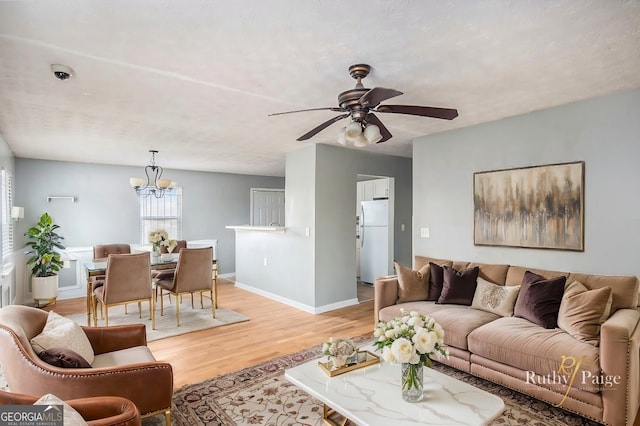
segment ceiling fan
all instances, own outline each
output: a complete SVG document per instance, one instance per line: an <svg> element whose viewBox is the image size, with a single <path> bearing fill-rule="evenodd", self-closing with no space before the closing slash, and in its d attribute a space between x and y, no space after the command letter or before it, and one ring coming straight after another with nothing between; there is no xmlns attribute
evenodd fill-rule
<svg viewBox="0 0 640 426"><path fill-rule="evenodd" d="M307 140L331 125L347 117L351 117L351 122L343 128L339 136L338 142L345 145L347 141L353 142L356 147L361 147L370 144L385 142L393 136L374 113L388 113L405 114L451 120L458 116L457 109L407 105L381 105L380 103L386 100L403 94L402 92L392 89L377 87L370 89L364 87L362 80L371 72L371 67L366 64L357 64L349 67L349 73L357 82L355 88L338 94L338 107L328 107L307 109L269 114L271 116L309 111L328 110L343 113L324 122L298 138L298 142Z"/></svg>

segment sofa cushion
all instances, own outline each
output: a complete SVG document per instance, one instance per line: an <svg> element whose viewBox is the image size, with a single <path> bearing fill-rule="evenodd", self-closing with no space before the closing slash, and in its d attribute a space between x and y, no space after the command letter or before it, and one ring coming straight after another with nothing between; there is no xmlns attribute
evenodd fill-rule
<svg viewBox="0 0 640 426"><path fill-rule="evenodd" d="M429 286L430 269L429 265L424 266L418 270L413 270L410 268L400 264L398 262L394 262L394 266L397 274L398 282L398 298L397 303L402 303L416 301L422 301L426 300L428 296Z"/></svg>
<svg viewBox="0 0 640 426"><path fill-rule="evenodd" d="M561 303L558 316L558 327L564 330L578 340L597 346L599 345L600 328L602 323L608 318L610 313L612 300L612 291L611 287L604 287L599 289L589 290L579 281L574 281L566 287Z"/></svg>
<svg viewBox="0 0 640 426"><path fill-rule="evenodd" d="M579 365L578 373L575 377L574 387L593 392L598 392L598 386L593 386L588 378L600 376L599 349L589 344L578 341L560 329L544 329L522 318L510 317L503 317L480 327L470 333L468 337L468 348L473 354L526 371L531 371L538 375L555 377L559 375L570 376L575 366ZM583 376L588 379L582 383Z"/></svg>
<svg viewBox="0 0 640 426"><path fill-rule="evenodd" d="M480 277L487 281L501 285L505 284L506 280L507 273L509 269L509 265L503 264L488 264L472 262L468 266L469 268L477 266L479 267L478 277Z"/></svg>
<svg viewBox="0 0 640 426"><path fill-rule="evenodd" d="M68 349L78 354L90 364L93 362L94 354L92 346L86 335L80 326L70 319L63 317L51 310L48 315L46 323L41 333L31 339L31 344L35 352L38 353L54 347Z"/></svg>
<svg viewBox="0 0 640 426"><path fill-rule="evenodd" d="M638 300L639 282L637 276L613 276L570 273L567 282L579 281L587 288L591 290L606 287L612 287L612 301L611 312L612 314L619 309L625 308L634 309L638 304Z"/></svg>
<svg viewBox="0 0 640 426"><path fill-rule="evenodd" d="M562 276L547 280L543 277L526 270L524 276L514 309L514 316L524 318L538 325L548 329L557 327L557 319L566 281L566 277Z"/></svg>
<svg viewBox="0 0 640 426"><path fill-rule="evenodd" d="M394 318L401 316L401 310L404 310L408 312L415 311L425 315L430 316L432 312L445 308L445 305L438 305L431 301L422 301L418 302L410 302L388 306L380 310L378 314L380 321L388 321Z"/></svg>
<svg viewBox="0 0 640 426"><path fill-rule="evenodd" d="M444 265L443 269L444 275L442 292L437 302L439 304L446 304L471 305L475 292L477 284L477 278L479 270L477 266L472 268L468 268L463 270L458 270Z"/></svg>
<svg viewBox="0 0 640 426"><path fill-rule="evenodd" d="M91 366L85 359L75 352L64 348L51 348L37 354L40 359L51 365L63 368L90 368Z"/></svg>
<svg viewBox="0 0 640 426"><path fill-rule="evenodd" d="M478 277L476 291L474 295L471 307L489 312L502 316L513 316L515 303L521 286L512 286L498 285L482 278Z"/></svg>
<svg viewBox="0 0 640 426"><path fill-rule="evenodd" d="M568 277L569 273L565 272L546 270L525 267L519 266L510 266L507 272L505 283L507 285L519 285L521 284L525 274L528 271L534 273L547 279L563 276Z"/></svg>
<svg viewBox="0 0 640 426"><path fill-rule="evenodd" d="M472 331L481 326L500 318L498 315L484 311L473 309L469 306L451 305L435 305L445 307L442 309L437 309L428 314L440 324L445 331L444 341L446 345L455 347L460 349L467 350L468 346L467 337Z"/></svg>
<svg viewBox="0 0 640 426"><path fill-rule="evenodd" d="M96 355L91 367L97 368L114 367L142 363L156 362L150 350L147 346L137 346Z"/></svg>

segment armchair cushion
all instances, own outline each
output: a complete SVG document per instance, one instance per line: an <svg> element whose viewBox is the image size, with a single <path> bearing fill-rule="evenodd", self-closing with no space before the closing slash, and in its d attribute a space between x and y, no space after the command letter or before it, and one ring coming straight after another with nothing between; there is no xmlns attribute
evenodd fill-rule
<svg viewBox="0 0 640 426"><path fill-rule="evenodd" d="M31 344L35 352L39 353L52 348L61 348L68 349L76 353L86 360L90 365L93 361L94 357L94 352L90 342L86 335L80 326L70 319L63 317L52 311L50 311L44 328L40 334L31 339Z"/></svg>
<svg viewBox="0 0 640 426"><path fill-rule="evenodd" d="M71 350L63 348L51 348L38 353L38 357L48 364L63 368L90 368L91 366L85 359L75 352Z"/></svg>
<svg viewBox="0 0 640 426"><path fill-rule="evenodd" d="M64 401L56 396L52 394L45 394L36 401L33 405L63 405L63 424L66 426L86 426L87 422L83 418L76 410Z"/></svg>

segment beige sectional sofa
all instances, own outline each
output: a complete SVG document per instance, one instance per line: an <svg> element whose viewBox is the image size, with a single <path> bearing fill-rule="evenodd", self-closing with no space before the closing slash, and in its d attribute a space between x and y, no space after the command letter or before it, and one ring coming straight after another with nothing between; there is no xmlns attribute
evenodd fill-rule
<svg viewBox="0 0 640 426"><path fill-rule="evenodd" d="M397 276L381 277L375 282L375 320L388 320L400 314L400 309L413 310L432 316L446 330L445 341L450 353L450 359L442 361L451 366L516 390L601 423L612 425L632 425L640 404L640 313L638 307L639 280L634 276L608 276L544 270L515 266L455 261L417 256L412 269L425 271L430 263L449 266L459 271L478 266L478 283L482 279L499 285L514 286L521 284L527 270L548 279L565 275L567 286L577 280L590 290L611 287L610 312L599 329L599 341L588 343L559 328L548 329L517 316L504 316L463 305L441 304L431 301L420 300L398 303L400 289Z"/></svg>

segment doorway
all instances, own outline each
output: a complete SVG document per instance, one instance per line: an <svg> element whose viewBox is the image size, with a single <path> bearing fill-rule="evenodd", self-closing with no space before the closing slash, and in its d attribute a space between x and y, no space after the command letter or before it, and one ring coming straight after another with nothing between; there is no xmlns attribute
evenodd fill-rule
<svg viewBox="0 0 640 426"><path fill-rule="evenodd" d="M285 226L285 189L257 188L252 188L250 201L251 209L250 221L252 226Z"/></svg>
<svg viewBox="0 0 640 426"><path fill-rule="evenodd" d="M371 286L377 277L393 273L394 246L394 189L395 181L393 177L383 176L364 175L358 174L357 179L356 202L356 240L357 284Z"/></svg>

